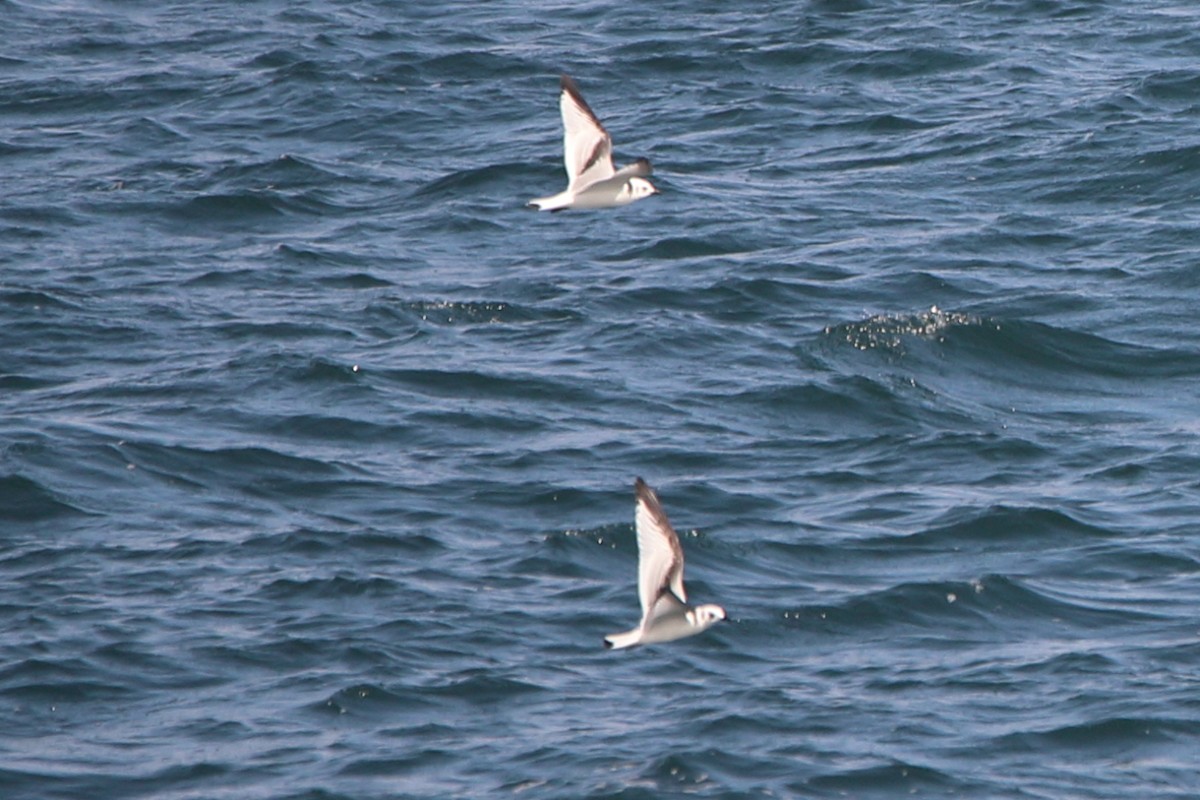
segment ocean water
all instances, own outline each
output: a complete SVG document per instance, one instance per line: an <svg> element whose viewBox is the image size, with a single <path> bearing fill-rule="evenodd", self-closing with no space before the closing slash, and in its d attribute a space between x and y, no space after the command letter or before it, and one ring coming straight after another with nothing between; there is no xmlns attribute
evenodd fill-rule
<svg viewBox="0 0 1200 800"><path fill-rule="evenodd" d="M0 0L0 796L6 800L478 798L1193 798L1200 784L1200 5L1170 0L819 0L738 4L709 2L181 3ZM683 539L691 600L724 604L732 621L696 638L614 654L600 640L638 619L632 483L638 474L655 486ZM613 135L619 163L648 156L663 194L619 210L545 215L522 205L564 187L556 81L569 72Z"/></svg>

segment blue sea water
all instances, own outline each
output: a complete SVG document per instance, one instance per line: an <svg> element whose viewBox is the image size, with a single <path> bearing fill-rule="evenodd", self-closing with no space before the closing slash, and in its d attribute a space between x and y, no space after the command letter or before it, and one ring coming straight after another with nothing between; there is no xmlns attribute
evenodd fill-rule
<svg viewBox="0 0 1200 800"><path fill-rule="evenodd" d="M740 4L708 2L144 2L0 0L0 798L349 799L454 797L1189 798L1200 792L1200 183L1200 5L1166 0L818 0ZM732 621L698 638L615 654L600 639L637 621L632 482L637 474L657 488L683 539L691 599L725 605ZM650 157L661 195L619 210L544 215L522 205L564 187L557 96L559 72L571 73L613 136L619 163Z"/></svg>

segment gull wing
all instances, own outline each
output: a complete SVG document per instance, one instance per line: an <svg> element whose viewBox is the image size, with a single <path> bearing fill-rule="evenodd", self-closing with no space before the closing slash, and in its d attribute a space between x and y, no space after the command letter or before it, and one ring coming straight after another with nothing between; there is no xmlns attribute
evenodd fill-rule
<svg viewBox="0 0 1200 800"><path fill-rule="evenodd" d="M676 618L681 617L688 611L688 606L682 602L670 591L664 591L648 616L646 622L648 627L672 617Z"/></svg>
<svg viewBox="0 0 1200 800"><path fill-rule="evenodd" d="M568 191L575 191L595 182L611 178L615 172L612 156L612 144L610 136L581 95L575 81L566 75L562 75L560 82L561 87L560 104L564 128L564 161L569 180Z"/></svg>
<svg viewBox="0 0 1200 800"><path fill-rule="evenodd" d="M643 613L643 627L655 616L655 608L666 595L671 595L673 601L682 606L687 601L683 583L683 552L677 535L670 523L655 492L640 477L635 480L635 492L637 504L635 517L639 552L639 597Z"/></svg>
<svg viewBox="0 0 1200 800"><path fill-rule="evenodd" d="M625 178L637 176L649 176L654 172L650 161L646 158L642 157L616 171L613 177Z"/></svg>

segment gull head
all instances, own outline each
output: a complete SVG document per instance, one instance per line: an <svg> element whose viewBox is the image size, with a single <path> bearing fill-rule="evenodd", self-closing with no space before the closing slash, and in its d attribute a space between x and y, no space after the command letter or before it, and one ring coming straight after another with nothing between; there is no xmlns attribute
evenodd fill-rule
<svg viewBox="0 0 1200 800"><path fill-rule="evenodd" d="M631 177L622 189L622 194L627 194L630 202L648 197L652 195L659 194L659 190L647 179L640 177Z"/></svg>
<svg viewBox="0 0 1200 800"><path fill-rule="evenodd" d="M727 619L727 614L721 606L713 604L706 604L695 607L687 613L688 621L697 629L697 633L710 627L716 623Z"/></svg>

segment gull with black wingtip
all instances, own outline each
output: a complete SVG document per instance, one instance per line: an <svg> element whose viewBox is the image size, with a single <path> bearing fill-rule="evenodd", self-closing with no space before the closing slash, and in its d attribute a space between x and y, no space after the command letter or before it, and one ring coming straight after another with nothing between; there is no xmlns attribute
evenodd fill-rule
<svg viewBox="0 0 1200 800"><path fill-rule="evenodd" d="M645 177L652 173L651 163L643 157L619 170L614 167L611 137L583 98L575 82L565 74L561 76L560 106L564 129L564 161L569 180L567 189L555 195L530 200L527 204L540 210L557 211L568 209L595 209L621 206L658 193L658 189Z"/></svg>
<svg viewBox="0 0 1200 800"><path fill-rule="evenodd" d="M688 605L683 580L684 557L678 535L672 527L656 494L639 476L635 481L636 509L635 517L639 554L638 587L643 619L636 629L604 637L605 647L615 649L628 648L636 645L667 642L701 633L716 623L727 618L725 610L717 605L708 604L693 607Z"/></svg>

